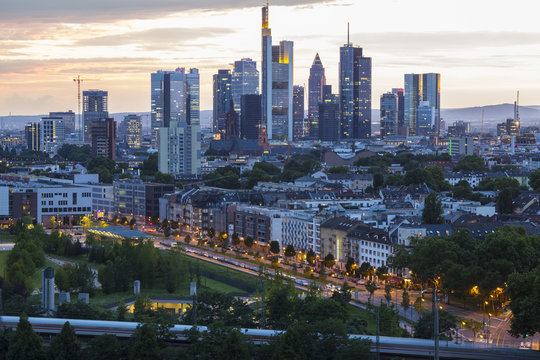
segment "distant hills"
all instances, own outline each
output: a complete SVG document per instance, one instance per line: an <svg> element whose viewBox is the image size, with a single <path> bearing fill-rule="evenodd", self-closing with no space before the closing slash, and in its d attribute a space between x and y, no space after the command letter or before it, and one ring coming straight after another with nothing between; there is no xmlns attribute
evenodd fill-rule
<svg viewBox="0 0 540 360"><path fill-rule="evenodd" d="M447 126L458 120L471 122L473 128L479 129L481 125L482 115L482 109L484 112L484 125L485 129L494 128L496 124L504 121L508 118L512 118L514 111L514 104L504 104L480 106L476 107L442 109L441 116L444 120ZM23 130L26 123L37 121L44 115L17 115L12 117L6 116L0 116L0 129ZM520 106L520 116L522 126L540 125L540 105L533 105L529 106ZM212 110L201 110L201 126L204 128L210 128L212 119ZM142 116L144 128L150 128L150 116L149 112L133 112ZM380 114L378 109L372 109L372 120L374 124L374 128L378 128ZM121 121L128 112L110 114L119 122Z"/></svg>

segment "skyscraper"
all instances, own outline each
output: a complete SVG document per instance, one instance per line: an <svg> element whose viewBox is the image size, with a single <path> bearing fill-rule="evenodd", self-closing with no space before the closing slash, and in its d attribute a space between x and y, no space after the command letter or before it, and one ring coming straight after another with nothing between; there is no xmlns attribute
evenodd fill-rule
<svg viewBox="0 0 540 360"><path fill-rule="evenodd" d="M398 127L398 95L392 92L389 92L382 95L380 99L380 135L382 139L384 139L389 136L396 135Z"/></svg>
<svg viewBox="0 0 540 360"><path fill-rule="evenodd" d="M106 118L109 116L108 111L108 92L101 90L88 90L83 92L83 127L84 141L87 142L91 141L90 136L90 128L93 121Z"/></svg>
<svg viewBox="0 0 540 360"><path fill-rule="evenodd" d="M304 87L302 86L294 85L293 90L293 137L295 141L302 138L305 136L304 131L304 108L305 104L304 93Z"/></svg>
<svg viewBox="0 0 540 360"><path fill-rule="evenodd" d="M326 84L325 70L318 53L317 52L310 70L310 74L308 82L309 93L308 96L308 118L309 136L317 138L319 133L318 129L319 123L318 118L319 104L323 102L323 89Z"/></svg>
<svg viewBox="0 0 540 360"><path fill-rule="evenodd" d="M230 70L218 70L218 74L213 74L213 131L215 138L220 139L224 138L226 127L226 122L225 124L226 117L229 112L231 106L232 94L231 88L232 82Z"/></svg>
<svg viewBox="0 0 540 360"><path fill-rule="evenodd" d="M422 125L422 133L429 134L438 134L440 130L440 74L430 73L428 74L405 74L405 83L404 110L405 122L409 129L409 134L414 135L421 135L419 131L418 116L417 112L421 102L424 101L423 107L430 106L433 110L433 116L430 125L431 129L426 133L426 126L425 122ZM423 109L424 116L427 109ZM425 121L425 116L423 120Z"/></svg>
<svg viewBox="0 0 540 360"><path fill-rule="evenodd" d="M396 135L399 135L404 136L408 135L407 127L404 120L404 90L401 88L393 88L391 92L397 96L398 104L397 114L398 116L398 122L396 131Z"/></svg>
<svg viewBox="0 0 540 360"><path fill-rule="evenodd" d="M65 136L64 131L64 123L62 118L58 117L45 117L41 119L39 124L40 130L39 129L40 145L40 150L54 156L63 143Z"/></svg>
<svg viewBox="0 0 540 360"><path fill-rule="evenodd" d="M90 132L91 133L92 151L92 156L105 157L115 161L116 155L116 147L117 125L113 118L106 118L93 121Z"/></svg>
<svg viewBox="0 0 540 360"><path fill-rule="evenodd" d="M341 128L340 133L341 139L365 139L371 137L371 73L372 65L371 58L363 56L363 52L362 48L354 46L349 42L340 48L339 79L341 110Z"/></svg>
<svg viewBox="0 0 540 360"><path fill-rule="evenodd" d="M177 121L181 118L184 118L186 114L186 84L185 80L186 76L184 68L178 68L174 71L164 71L160 70L151 74L151 126L152 136L151 141L152 147L157 147L158 140L157 136L160 127L168 127L171 121Z"/></svg>
<svg viewBox="0 0 540 360"><path fill-rule="evenodd" d="M240 129L240 137L243 139L259 139L259 132L261 121L262 114L261 107L261 95L249 94L251 95L242 95L241 98Z"/></svg>
<svg viewBox="0 0 540 360"><path fill-rule="evenodd" d="M429 101L420 101L419 105L418 105L416 113L417 117L417 136L428 136L434 133L435 129L434 128L435 108L431 106Z"/></svg>
<svg viewBox="0 0 540 360"><path fill-rule="evenodd" d="M35 151L39 151L41 150L40 145L40 125L37 121L33 123L29 123L25 125L25 136L28 150Z"/></svg>
<svg viewBox="0 0 540 360"><path fill-rule="evenodd" d="M293 136L293 41L281 41L279 45L272 46L271 32L268 23L268 6L262 7L262 96L263 94L262 105L263 119L261 127L261 135L266 137L271 140L292 140Z"/></svg>
<svg viewBox="0 0 540 360"><path fill-rule="evenodd" d="M234 68L232 74L232 86L231 88L235 111L241 116L241 96L249 94L259 94L259 73L256 67L256 62L249 58L245 58L234 62Z"/></svg>
<svg viewBox="0 0 540 360"><path fill-rule="evenodd" d="M159 143L158 160L158 168L160 172L175 175L196 175L200 169L200 155L201 142L200 117L199 74L198 69L190 69L189 73L185 73L184 68L178 68L175 73L180 74L175 80L175 88L183 89L182 96L177 97L179 102L174 105L181 111L175 112L175 116L170 116L170 121L159 128L158 145Z"/></svg>
<svg viewBox="0 0 540 360"><path fill-rule="evenodd" d="M120 136L118 137L122 138L126 145L130 149L137 149L141 147L142 143L142 121L140 115L133 114L129 114L125 116L119 130Z"/></svg>
<svg viewBox="0 0 540 360"><path fill-rule="evenodd" d="M336 100L329 100L319 104L318 114L319 112L319 133L317 137L323 141L339 141L340 135L340 113L339 102Z"/></svg>

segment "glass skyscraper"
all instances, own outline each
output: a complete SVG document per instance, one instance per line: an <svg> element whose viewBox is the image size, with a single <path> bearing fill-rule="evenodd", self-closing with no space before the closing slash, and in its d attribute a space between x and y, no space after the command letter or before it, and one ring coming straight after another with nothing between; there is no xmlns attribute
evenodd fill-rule
<svg viewBox="0 0 540 360"><path fill-rule="evenodd" d="M321 61L318 53L317 53L310 69L310 74L308 82L308 92L309 90L308 99L308 114L309 122L308 126L309 130L308 136L318 138L319 130L319 104L323 102L323 89L326 84L325 70Z"/></svg>
<svg viewBox="0 0 540 360"><path fill-rule="evenodd" d="M270 28L268 26L268 6L264 6L262 11L262 115L261 137L266 137L271 140L293 140L293 41L281 41L279 45L273 46L272 41Z"/></svg>
<svg viewBox="0 0 540 360"><path fill-rule="evenodd" d="M400 135L405 136L407 135L407 128L404 119L404 89L402 88L393 88L391 92L397 96L398 104L398 123L396 131L396 135Z"/></svg>
<svg viewBox="0 0 540 360"><path fill-rule="evenodd" d="M293 137L295 141L302 138L305 136L304 131L304 116L305 98L304 91L305 91L303 86L294 85L293 90Z"/></svg>
<svg viewBox="0 0 540 360"><path fill-rule="evenodd" d="M92 122L98 120L108 118L108 92L101 90L88 90L83 92L83 127L84 141L87 142L91 141L90 130Z"/></svg>
<svg viewBox="0 0 540 360"><path fill-rule="evenodd" d="M440 131L440 74L432 73L426 74L405 74L405 94L404 98L405 106L404 112L405 116L405 123L409 128L409 135L426 135L433 134L438 135ZM429 124L430 130L426 132L427 125L425 118L426 110L423 108L423 115L422 132L419 131L418 110L421 102L425 102L422 107L428 106L432 108L433 115Z"/></svg>
<svg viewBox="0 0 540 360"><path fill-rule="evenodd" d="M249 58L244 58L234 62L234 68L232 74L232 89L231 87L235 111L241 115L241 95L259 94L259 73L256 67L256 62Z"/></svg>
<svg viewBox="0 0 540 360"><path fill-rule="evenodd" d="M218 74L214 74L213 79L213 132L216 139L224 139L226 124L226 117L230 110L232 98L232 91L231 87L232 83L232 79L230 70L218 70Z"/></svg>
<svg viewBox="0 0 540 360"><path fill-rule="evenodd" d="M371 87L372 77L371 73L372 65L371 58L363 56L361 47L355 47L350 43L340 48L339 78L341 114L340 138L344 140L349 139L365 139L371 137Z"/></svg>
<svg viewBox="0 0 540 360"><path fill-rule="evenodd" d="M398 121L398 96L391 92L389 92L382 95L380 99L380 135L383 140L388 136L397 135Z"/></svg>

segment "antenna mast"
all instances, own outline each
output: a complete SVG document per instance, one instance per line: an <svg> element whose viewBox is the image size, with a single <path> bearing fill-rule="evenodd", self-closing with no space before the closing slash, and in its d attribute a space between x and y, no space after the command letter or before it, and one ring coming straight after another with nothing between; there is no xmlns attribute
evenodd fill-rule
<svg viewBox="0 0 540 360"><path fill-rule="evenodd" d="M347 24L347 46L351 45L350 44L349 29L349 21Z"/></svg>

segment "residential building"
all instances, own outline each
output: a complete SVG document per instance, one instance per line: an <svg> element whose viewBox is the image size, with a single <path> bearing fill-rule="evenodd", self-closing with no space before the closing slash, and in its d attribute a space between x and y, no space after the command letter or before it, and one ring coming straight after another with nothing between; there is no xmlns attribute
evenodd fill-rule
<svg viewBox="0 0 540 360"><path fill-rule="evenodd" d="M230 70L218 70L218 73L213 75L213 126L214 138L221 139L225 137L226 123L226 117L232 107L232 92L231 88L232 84L232 79Z"/></svg>
<svg viewBox="0 0 540 360"><path fill-rule="evenodd" d="M34 151L41 151L40 136L40 126L39 122L34 122L36 123L29 123L25 125L25 136L27 147L29 150Z"/></svg>
<svg viewBox="0 0 540 360"><path fill-rule="evenodd" d="M326 83L325 70L318 53L317 53L310 69L310 74L308 82L308 123L307 130L309 131L306 135L315 138L319 138L319 106L323 101L323 90Z"/></svg>
<svg viewBox="0 0 540 360"><path fill-rule="evenodd" d="M450 137L448 143L449 155L459 155L463 156L474 155L474 138L471 136L463 136L459 137Z"/></svg>
<svg viewBox="0 0 540 360"><path fill-rule="evenodd" d="M117 132L116 121L112 118L104 118L92 122L92 125L90 130L92 147L92 156L106 157L112 160L116 160L116 138Z"/></svg>
<svg viewBox="0 0 540 360"><path fill-rule="evenodd" d="M240 139L250 139L254 140L259 139L259 131L261 123L262 110L261 105L261 95L252 94L250 95L241 95L240 128Z"/></svg>
<svg viewBox="0 0 540 360"><path fill-rule="evenodd" d="M398 127L399 129L398 116L399 108L398 97L395 93L389 92L381 95L380 102L380 135L382 139L384 139L389 136L398 135Z"/></svg>
<svg viewBox="0 0 540 360"><path fill-rule="evenodd" d="M349 257L354 259L357 264L367 263L371 266L377 268L383 267L387 265L388 258L393 252L393 248L388 233L384 230L373 228L364 224L361 224L356 226L348 232L345 247L345 255L342 261L346 262Z"/></svg>
<svg viewBox="0 0 540 360"><path fill-rule="evenodd" d="M137 149L141 148L142 144L142 121L140 115L132 114L124 116L124 120L121 124L119 131L119 137L123 140L126 145L128 149Z"/></svg>
<svg viewBox="0 0 540 360"><path fill-rule="evenodd" d="M240 204L236 206L234 230L239 236L245 238L249 236L262 245L268 244L272 241L278 241L281 245L282 237L282 215L281 217L282 210L263 207Z"/></svg>
<svg viewBox="0 0 540 360"><path fill-rule="evenodd" d="M331 254L337 262L347 262L347 237L350 231L351 231L362 222L351 219L345 216L339 216L327 220L320 224L321 242L321 259L324 259L327 255Z"/></svg>
<svg viewBox="0 0 540 360"><path fill-rule="evenodd" d="M83 138L85 142L91 142L91 129L93 121L104 119L109 117L108 108L108 92L101 90L88 90L83 92Z"/></svg>
<svg viewBox="0 0 540 360"><path fill-rule="evenodd" d="M302 86L294 85L293 90L293 140L299 140L305 136L304 131L304 87Z"/></svg>
<svg viewBox="0 0 540 360"><path fill-rule="evenodd" d="M252 95L259 94L259 73L256 67L256 62L249 58L243 58L240 60L234 62L234 68L232 72L232 82L231 89L234 105L234 109L241 117L241 97L244 95Z"/></svg>
<svg viewBox="0 0 540 360"><path fill-rule="evenodd" d="M40 150L47 153L51 156L56 155L57 150L60 148L64 140L64 123L62 118L57 118L45 117L41 119L39 124L40 128L39 134L40 140Z"/></svg>
<svg viewBox="0 0 540 360"><path fill-rule="evenodd" d="M355 139L365 139L371 137L371 111L372 63L371 58L363 56L363 52L362 48L354 46L349 42L340 48L339 79L341 110L341 128L340 135L342 140Z"/></svg>
<svg viewBox="0 0 540 360"><path fill-rule="evenodd" d="M317 215L316 211L306 211L296 210L287 212L282 218L282 246L292 245L295 249L300 250L306 253L310 250L313 250L316 254L320 254L320 248L321 240L320 227L321 223L325 221L327 217L322 215Z"/></svg>
<svg viewBox="0 0 540 360"><path fill-rule="evenodd" d="M167 194L171 194L174 193L175 188L173 184L146 183L145 184L145 214L146 218L159 217L160 212L159 211L159 199L163 197Z"/></svg>

